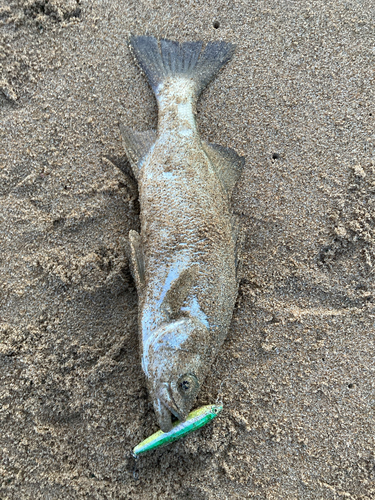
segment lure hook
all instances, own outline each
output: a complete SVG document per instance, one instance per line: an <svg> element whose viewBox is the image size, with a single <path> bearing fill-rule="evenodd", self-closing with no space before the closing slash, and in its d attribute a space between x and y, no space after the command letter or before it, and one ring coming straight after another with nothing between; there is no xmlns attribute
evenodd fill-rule
<svg viewBox="0 0 375 500"><path fill-rule="evenodd" d="M139 479L139 469L138 471L137 466L138 458L139 458L136 454L132 453L132 457L134 458L133 477L135 481L138 481Z"/></svg>

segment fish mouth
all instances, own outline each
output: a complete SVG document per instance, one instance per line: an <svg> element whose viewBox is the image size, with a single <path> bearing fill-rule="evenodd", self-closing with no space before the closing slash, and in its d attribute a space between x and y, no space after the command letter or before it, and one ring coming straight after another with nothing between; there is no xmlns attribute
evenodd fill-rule
<svg viewBox="0 0 375 500"><path fill-rule="evenodd" d="M183 423L186 419L187 413L181 410L176 403L172 395L168 384L162 384L157 392L157 396L154 402L154 408L157 418L160 427L163 432L168 432L173 428L172 421L172 414Z"/></svg>

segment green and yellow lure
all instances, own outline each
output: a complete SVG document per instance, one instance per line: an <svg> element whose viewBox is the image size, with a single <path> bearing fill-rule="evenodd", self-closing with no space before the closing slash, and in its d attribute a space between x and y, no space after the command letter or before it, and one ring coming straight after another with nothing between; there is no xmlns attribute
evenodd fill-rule
<svg viewBox="0 0 375 500"><path fill-rule="evenodd" d="M222 405L207 405L191 412L188 416L185 422L178 421L173 424L173 428L169 432L165 433L160 430L143 441L133 449L133 456L137 457L141 454L159 447L164 446L175 441L197 429L201 428L212 420L222 411L223 407Z"/></svg>

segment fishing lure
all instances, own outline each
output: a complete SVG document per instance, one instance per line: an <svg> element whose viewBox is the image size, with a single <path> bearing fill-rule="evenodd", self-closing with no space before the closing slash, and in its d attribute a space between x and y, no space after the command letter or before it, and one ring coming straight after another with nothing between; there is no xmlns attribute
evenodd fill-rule
<svg viewBox="0 0 375 500"><path fill-rule="evenodd" d="M212 420L222 411L223 407L222 405L207 405L191 412L188 416L185 422L180 422L178 421L173 424L172 430L166 433L160 430L143 441L133 449L133 455L136 459L140 454L166 445L173 442L190 433L204 426Z"/></svg>

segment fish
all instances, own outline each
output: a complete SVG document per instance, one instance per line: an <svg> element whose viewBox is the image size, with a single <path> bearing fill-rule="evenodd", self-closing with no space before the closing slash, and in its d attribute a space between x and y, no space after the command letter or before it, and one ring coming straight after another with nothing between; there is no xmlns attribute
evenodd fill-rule
<svg viewBox="0 0 375 500"><path fill-rule="evenodd" d="M144 453L171 443L204 426L214 419L222 411L223 407L222 405L206 405L191 412L183 423L178 421L173 423L172 429L166 433L160 430L153 434L136 446L133 450L133 455L135 458Z"/></svg>
<svg viewBox="0 0 375 500"><path fill-rule="evenodd" d="M238 291L241 265L241 230L239 217L232 212L231 201L232 192L242 172L244 161L234 150L204 141L199 134L196 122L196 105L201 92L234 54L234 45L223 41L215 41L204 44L200 41L179 42L147 36L131 36L129 45L137 63L146 76L157 100L158 110L157 130L135 131L120 124L123 145L138 187L139 195L141 231L130 230L128 254L130 270L136 285L138 297L138 320L142 366L159 426L164 433L171 432L173 416L184 423L190 411L214 360L228 332Z"/></svg>

